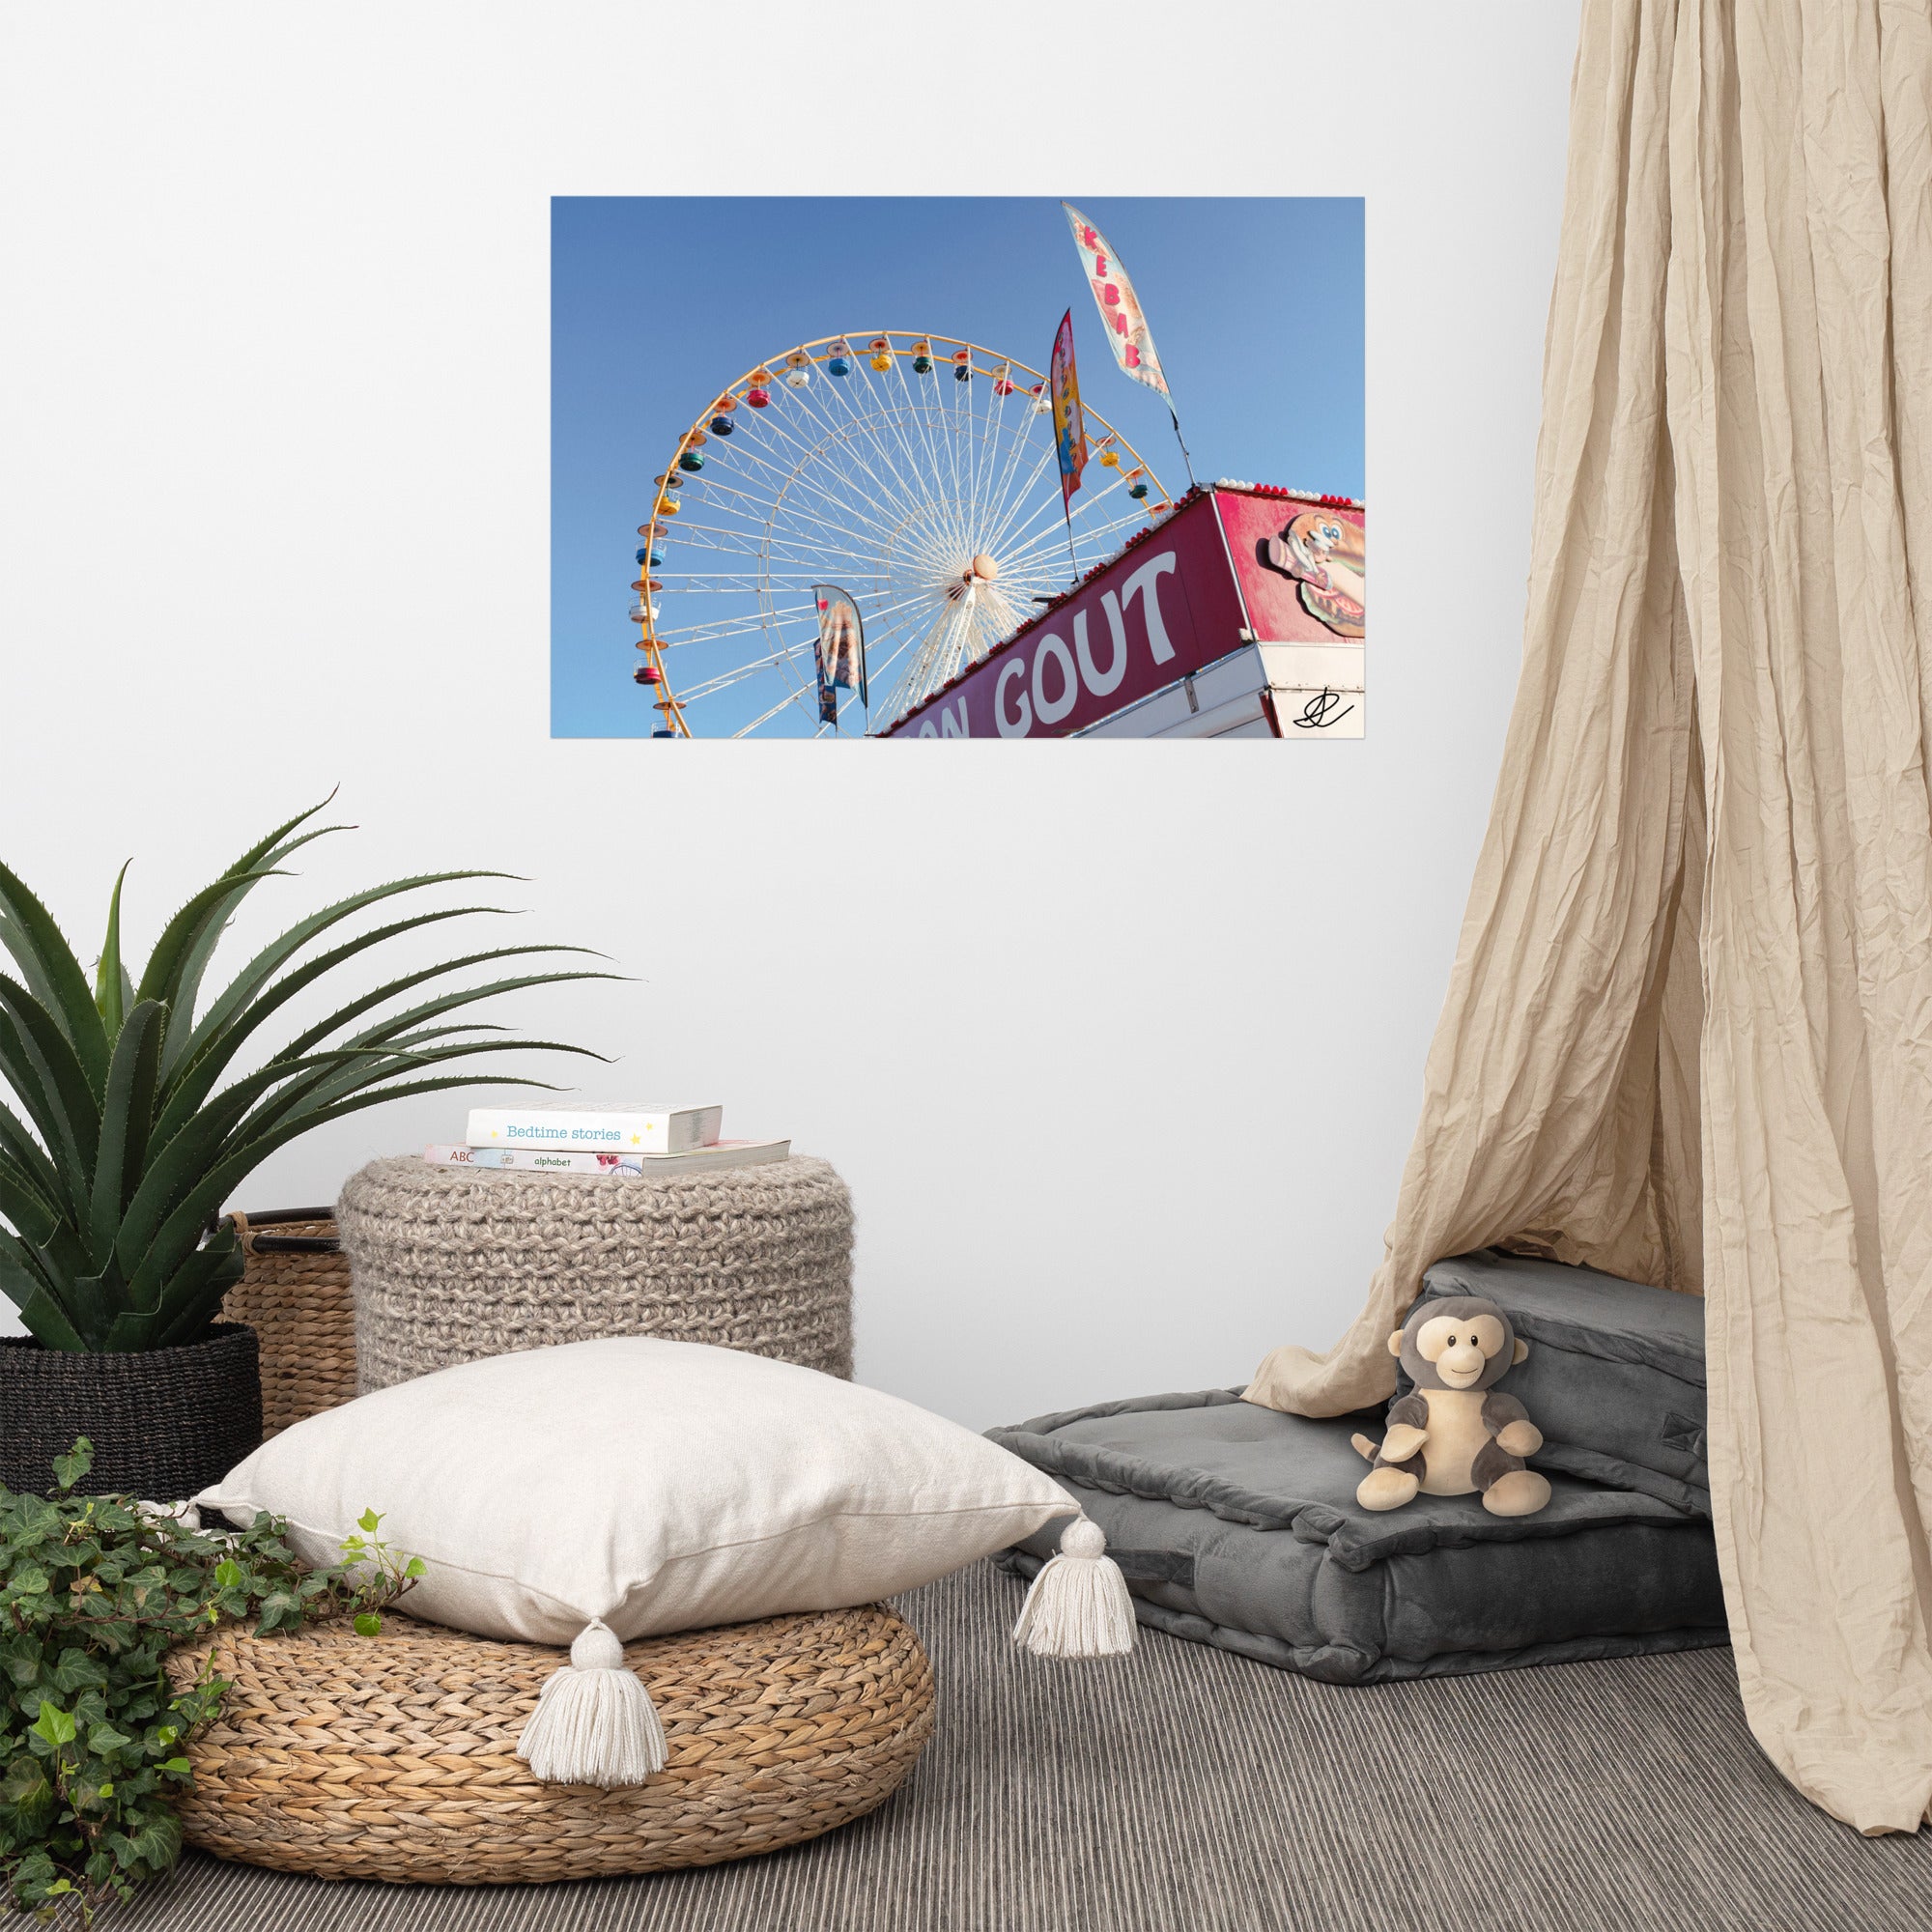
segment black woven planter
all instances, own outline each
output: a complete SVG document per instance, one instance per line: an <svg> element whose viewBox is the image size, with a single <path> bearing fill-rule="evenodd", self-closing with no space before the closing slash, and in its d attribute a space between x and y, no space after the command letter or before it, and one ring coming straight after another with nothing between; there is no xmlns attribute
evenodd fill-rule
<svg viewBox="0 0 1932 1932"><path fill-rule="evenodd" d="M0 1484L17 1492L45 1494L54 1483L50 1461L84 1435L95 1447L92 1472L76 1487L84 1493L127 1493L156 1501L178 1501L215 1482L261 1443L263 1423L258 1344L252 1327L216 1322L202 1340L187 1346L137 1352L83 1353L48 1350L30 1338L0 1338Z"/></svg>

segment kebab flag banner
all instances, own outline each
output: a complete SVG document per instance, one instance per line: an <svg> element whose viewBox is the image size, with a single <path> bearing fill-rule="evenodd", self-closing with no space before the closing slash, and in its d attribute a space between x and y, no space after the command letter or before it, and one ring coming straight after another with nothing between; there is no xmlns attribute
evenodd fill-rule
<svg viewBox="0 0 1932 1932"><path fill-rule="evenodd" d="M1062 202L1118 364L1128 376L1160 393L1174 410L1171 395L1142 309L1132 284L1099 231L1069 203Z"/></svg>
<svg viewBox="0 0 1932 1932"><path fill-rule="evenodd" d="M1089 456L1075 361L1070 308L1061 324L1053 345L1049 373L1053 423L1065 508L1070 508L1070 496L1081 487L1081 475Z"/></svg>
<svg viewBox="0 0 1932 1932"><path fill-rule="evenodd" d="M818 619L818 637L815 650L820 722L837 724L837 688L856 691L863 705L869 705L863 621L853 596L834 584L813 584L812 589Z"/></svg>

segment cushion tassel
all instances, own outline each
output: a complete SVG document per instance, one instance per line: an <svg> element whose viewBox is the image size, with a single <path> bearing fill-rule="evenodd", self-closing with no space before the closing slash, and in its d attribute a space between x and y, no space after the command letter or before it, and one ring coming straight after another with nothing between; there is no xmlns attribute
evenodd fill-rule
<svg viewBox="0 0 1932 1932"><path fill-rule="evenodd" d="M600 1621L593 1618L572 1644L569 1663L559 1666L543 1684L536 1708L524 1726L516 1749L537 1779L549 1783L611 1787L640 1784L667 1764L668 1747L660 1719L641 1680L624 1664L622 1642Z"/></svg>
<svg viewBox="0 0 1932 1932"><path fill-rule="evenodd" d="M1065 1659L1098 1658L1128 1654L1133 1647L1135 1620L1131 1597L1119 1566L1107 1556L1104 1533L1089 1520L1077 1517L1061 1535L1059 1552L1043 1566L1029 1589L1013 1632L1013 1640L1037 1656Z"/></svg>

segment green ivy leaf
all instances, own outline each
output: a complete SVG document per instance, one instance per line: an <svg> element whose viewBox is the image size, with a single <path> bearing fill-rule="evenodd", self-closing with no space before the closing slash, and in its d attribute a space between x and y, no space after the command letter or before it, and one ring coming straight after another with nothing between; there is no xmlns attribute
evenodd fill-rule
<svg viewBox="0 0 1932 1932"><path fill-rule="evenodd" d="M20 1632L0 1653L0 1666L15 1686L23 1690L31 1687L39 1678L43 1667L39 1647L30 1634Z"/></svg>
<svg viewBox="0 0 1932 1932"><path fill-rule="evenodd" d="M96 1725L108 1721L106 1700L99 1690L89 1690L76 1699L71 1714L75 1724L77 1734L84 1735Z"/></svg>
<svg viewBox="0 0 1932 1932"><path fill-rule="evenodd" d="M171 1811L156 1812L135 1833L111 1833L109 1842L117 1862L125 1868L136 1863L144 1864L152 1870L167 1869L178 1854L181 1841L181 1828L178 1820Z"/></svg>
<svg viewBox="0 0 1932 1932"><path fill-rule="evenodd" d="M383 1625L381 1615L374 1612L362 1612L355 1615L353 1621L353 1627L356 1634L366 1637L372 1637L380 1634Z"/></svg>
<svg viewBox="0 0 1932 1932"><path fill-rule="evenodd" d="M271 1630L285 1624L293 1626L299 1623L301 1612L300 1599L292 1591L279 1587L265 1594L259 1604L260 1623L258 1628L264 1631Z"/></svg>
<svg viewBox="0 0 1932 1932"><path fill-rule="evenodd" d="M21 1859L14 1874L15 1887L23 1900L30 1905L50 1894L56 1883L71 1890L71 1882L57 1879L53 1861L43 1847L36 1847Z"/></svg>
<svg viewBox="0 0 1932 1932"><path fill-rule="evenodd" d="M245 1577L242 1567L232 1559L225 1559L215 1565L213 1575L213 1579L216 1586L222 1589L232 1589L242 1583Z"/></svg>
<svg viewBox="0 0 1932 1932"><path fill-rule="evenodd" d="M0 1804L29 1810L52 1797L51 1787L39 1761L23 1752L13 1757L0 1780Z"/></svg>
<svg viewBox="0 0 1932 1932"><path fill-rule="evenodd" d="M60 1492L71 1492L75 1484L92 1469L94 1457L94 1448L89 1438L80 1436L66 1455L57 1455L52 1460L52 1466Z"/></svg>
<svg viewBox="0 0 1932 1932"><path fill-rule="evenodd" d="M372 1509L366 1509L357 1520L357 1527L367 1534L374 1535L378 1529L383 1516Z"/></svg>
<svg viewBox="0 0 1932 1932"><path fill-rule="evenodd" d="M161 1762L155 1767L157 1771L181 1777L191 1776L192 1770L190 1760L184 1756L175 1756Z"/></svg>
<svg viewBox="0 0 1932 1932"><path fill-rule="evenodd" d="M413 1556L409 1559L403 1573L404 1577L411 1580L418 1579L427 1574L425 1562L418 1556Z"/></svg>
<svg viewBox="0 0 1932 1932"><path fill-rule="evenodd" d="M43 1697L40 1704L39 1714L32 1727L33 1731L49 1746L57 1748L72 1742L77 1734L73 1718Z"/></svg>
<svg viewBox="0 0 1932 1932"><path fill-rule="evenodd" d="M71 1647L62 1650L48 1674L55 1690L70 1695L91 1688L98 1689L105 1686L109 1680L105 1670L83 1651Z"/></svg>

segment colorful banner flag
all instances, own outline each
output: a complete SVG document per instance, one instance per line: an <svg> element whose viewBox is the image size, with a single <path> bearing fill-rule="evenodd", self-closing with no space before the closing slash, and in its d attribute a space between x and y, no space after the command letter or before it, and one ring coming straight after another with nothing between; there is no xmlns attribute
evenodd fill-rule
<svg viewBox="0 0 1932 1932"><path fill-rule="evenodd" d="M1081 487L1081 475L1089 456L1075 361L1070 308L1061 324L1053 346L1049 373L1052 414L1065 508L1070 505L1070 496Z"/></svg>
<svg viewBox="0 0 1932 1932"><path fill-rule="evenodd" d="M863 706L869 703L863 621L854 597L834 584L812 585L818 619L818 637L815 648L819 721L836 724L838 716L837 689L856 690Z"/></svg>
<svg viewBox="0 0 1932 1932"><path fill-rule="evenodd" d="M1133 286L1101 234L1070 204L1063 202L1083 265L1119 366L1130 377L1162 394L1174 409L1168 386L1142 309Z"/></svg>

